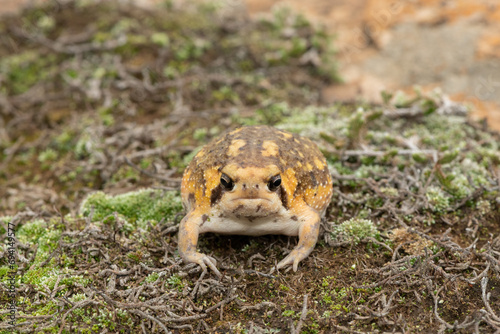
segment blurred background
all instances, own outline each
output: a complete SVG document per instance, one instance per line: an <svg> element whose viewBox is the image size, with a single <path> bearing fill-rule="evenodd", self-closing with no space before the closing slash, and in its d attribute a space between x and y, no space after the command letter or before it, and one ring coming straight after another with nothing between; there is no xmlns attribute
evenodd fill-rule
<svg viewBox="0 0 500 334"><path fill-rule="evenodd" d="M339 70L346 84L325 88L324 97L327 101L361 98L371 101L380 101L380 89L393 89L411 90L413 85L418 85L425 89L440 87L455 100L474 104L475 116L488 118L492 127L500 130L500 113L497 108L500 101L500 3L494 0L460 0L456 1L428 0L364 0L310 1L306 2L289 0L282 2L320 23L325 24L329 32L336 35L335 45L339 53ZM250 14L268 12L275 2L263 0L247 0L246 4Z"/></svg>
<svg viewBox="0 0 500 334"><path fill-rule="evenodd" d="M412 91L416 84L424 90L439 88L454 100L473 105L472 117L479 119L487 118L489 127L500 131L500 3L496 0L314 0L309 1L291 0L276 1L268 0L222 0L217 2L225 5L244 8L251 17L270 16L273 7L285 5L304 15L312 22L325 26L328 32L335 36L334 45L338 53L337 61L343 84L333 84L322 89L322 98L324 102L363 100L370 102L381 102L380 90L395 90ZM16 13L25 5L33 4L34 0L0 0L0 13ZM130 0L130 2L149 9L163 1L157 0Z"/></svg>

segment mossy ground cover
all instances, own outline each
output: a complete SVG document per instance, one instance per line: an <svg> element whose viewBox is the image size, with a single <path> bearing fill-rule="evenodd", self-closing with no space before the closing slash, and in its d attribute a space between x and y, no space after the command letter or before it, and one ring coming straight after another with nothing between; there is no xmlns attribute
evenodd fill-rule
<svg viewBox="0 0 500 334"><path fill-rule="evenodd" d="M212 4L192 5L167 2L152 12L112 2L73 1L28 9L21 15L0 20L0 122L0 170L1 292L0 329L4 332L92 333L165 332L355 332L470 332L493 333L500 327L500 137L481 124L468 120L465 107L453 103L440 94L386 95L383 105L351 104L321 105L318 88L336 80L335 58L328 36L301 17L279 8L270 19L250 21L239 8ZM194 265L183 263L176 252L178 224L183 215L178 190L182 170L202 145L225 130L248 124L269 124L307 136L317 142L327 158L334 180L335 194L324 221L321 239L313 253L301 265L298 273L269 271L293 246L297 239L278 236L251 237L202 235L200 250L217 258L223 278L219 279ZM8 230L11 225L16 232L15 298L18 309L14 329L8 325Z"/></svg>

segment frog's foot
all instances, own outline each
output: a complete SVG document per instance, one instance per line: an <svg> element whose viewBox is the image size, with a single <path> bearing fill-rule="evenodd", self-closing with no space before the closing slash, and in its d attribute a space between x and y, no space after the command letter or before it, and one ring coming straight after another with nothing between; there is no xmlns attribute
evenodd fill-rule
<svg viewBox="0 0 500 334"><path fill-rule="evenodd" d="M284 258L284 259L277 264L276 269L281 269L291 265L295 273L298 269L298 266L299 262L306 258L311 252L313 248L307 249L306 249L302 247L298 247L294 249Z"/></svg>
<svg viewBox="0 0 500 334"><path fill-rule="evenodd" d="M201 267L203 271L207 271L207 266L219 277L223 276L222 275L219 271L216 266L217 262L213 257L197 252L196 253L190 254L186 254L184 257L187 262L197 263Z"/></svg>

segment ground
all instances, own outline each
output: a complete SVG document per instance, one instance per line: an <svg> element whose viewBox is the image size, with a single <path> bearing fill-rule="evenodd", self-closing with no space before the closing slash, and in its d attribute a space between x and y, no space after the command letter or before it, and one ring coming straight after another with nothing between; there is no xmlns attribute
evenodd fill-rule
<svg viewBox="0 0 500 334"><path fill-rule="evenodd" d="M500 137L485 124L470 117L471 110L438 91L416 90L403 93L389 89L378 96L378 103L351 99L328 103L324 90L335 90L346 74L342 54L334 51L343 45L303 17L281 7L262 20L249 17L240 6L214 5L167 2L153 9L140 9L123 3L78 1L63 3L49 3L0 20L0 137L1 325L2 333L49 332L65 333L164 332L315 333L420 332L495 333L500 328ZM216 258L223 278L181 261L177 251L177 229L184 214L178 190L183 170L202 145L225 131L250 124L269 124L307 137L317 143L327 159L334 181L334 197L323 222L320 240L313 253L300 264L298 272L271 270L296 244L297 239L278 236L248 237L205 235L200 239L199 250ZM11 304L15 306L13 320L9 317Z"/></svg>

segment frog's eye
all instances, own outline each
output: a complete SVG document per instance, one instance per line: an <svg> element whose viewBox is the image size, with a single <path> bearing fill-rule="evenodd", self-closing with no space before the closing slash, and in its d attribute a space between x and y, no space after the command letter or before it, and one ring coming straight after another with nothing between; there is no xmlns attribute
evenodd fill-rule
<svg viewBox="0 0 500 334"><path fill-rule="evenodd" d="M230 177L223 173L220 180L223 187L227 190L232 190L234 187L234 183L231 179Z"/></svg>
<svg viewBox="0 0 500 334"><path fill-rule="evenodd" d="M279 187L281 184L281 176L279 175L275 175L277 176L272 177L269 181L267 186L270 191L276 191Z"/></svg>

